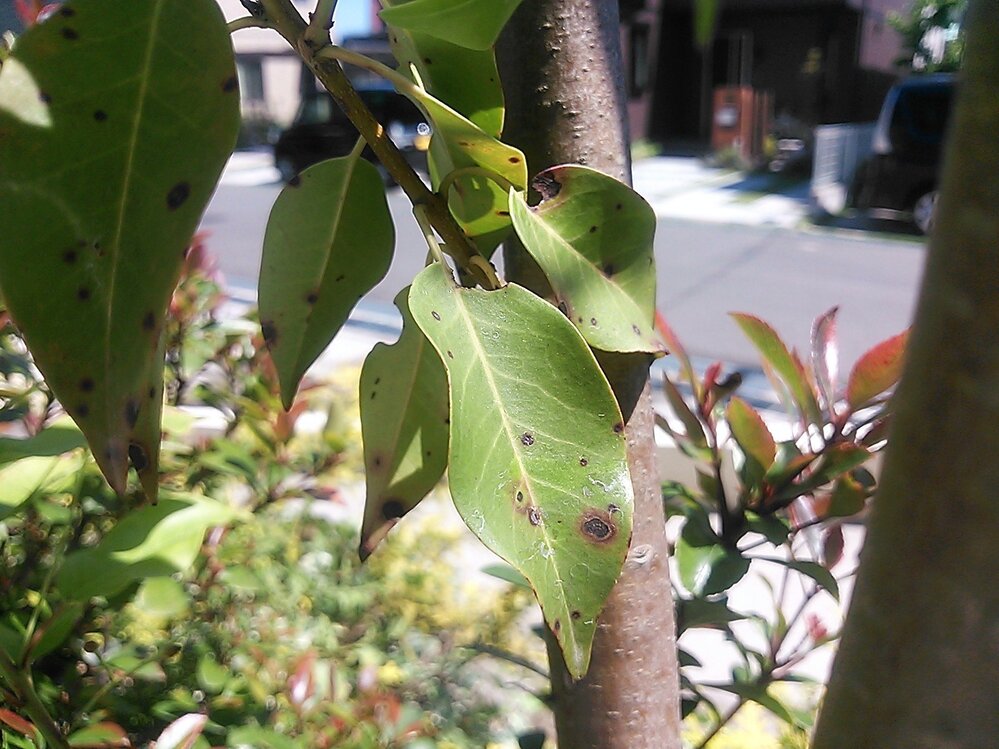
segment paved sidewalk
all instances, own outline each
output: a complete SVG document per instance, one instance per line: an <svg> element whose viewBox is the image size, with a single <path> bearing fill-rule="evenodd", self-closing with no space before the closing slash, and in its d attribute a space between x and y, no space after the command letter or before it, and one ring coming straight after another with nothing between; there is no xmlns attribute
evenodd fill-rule
<svg viewBox="0 0 999 749"><path fill-rule="evenodd" d="M779 175L748 175L732 170L709 167L696 157L661 156L637 160L633 166L634 188L651 204L659 217L694 221L757 226L766 225L793 227L805 220L808 208L807 181L789 185ZM221 181L223 185L242 186L276 185L280 179L270 151L236 151L224 170Z"/></svg>

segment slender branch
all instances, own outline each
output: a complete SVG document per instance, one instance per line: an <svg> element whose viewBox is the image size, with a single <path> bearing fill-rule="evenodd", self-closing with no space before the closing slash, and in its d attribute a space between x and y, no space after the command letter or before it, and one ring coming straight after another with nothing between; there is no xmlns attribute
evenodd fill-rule
<svg viewBox="0 0 999 749"><path fill-rule="evenodd" d="M389 72L394 85L407 87L414 85L399 74L360 55L328 46L317 49L305 35L307 24L289 0L261 0L268 20L298 53L358 130L386 169L415 206L426 206L428 219L444 241L447 251L463 269L485 288L494 288L480 265L471 263L471 257L481 254L453 217L446 202L425 184L392 141L351 84L340 64L341 59L382 73ZM330 49L338 50L335 59Z"/></svg>
<svg viewBox="0 0 999 749"><path fill-rule="evenodd" d="M228 22L227 27L230 34L236 31L248 28L272 28L270 24L264 19L251 16L247 16Z"/></svg>
<svg viewBox="0 0 999 749"><path fill-rule="evenodd" d="M4 650L0 648L0 676L17 696L25 713L44 738L47 744L54 749L69 749L69 745L59 728L38 696L28 674L21 670Z"/></svg>
<svg viewBox="0 0 999 749"><path fill-rule="evenodd" d="M330 30L333 24L333 17L338 0L318 0L315 9L311 15L305 35L308 40L317 46L321 46L330 42Z"/></svg>
<svg viewBox="0 0 999 749"><path fill-rule="evenodd" d="M419 97L426 96L425 90L393 69L365 55L334 45L328 45L318 50L315 54L316 59L331 59L359 67L382 77L389 81L401 93Z"/></svg>

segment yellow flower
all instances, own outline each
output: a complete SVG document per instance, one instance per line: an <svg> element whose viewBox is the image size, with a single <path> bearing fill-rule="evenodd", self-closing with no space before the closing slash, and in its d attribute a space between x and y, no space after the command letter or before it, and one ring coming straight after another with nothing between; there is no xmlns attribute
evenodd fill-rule
<svg viewBox="0 0 999 749"><path fill-rule="evenodd" d="M404 671L393 661L389 661L378 669L377 674L378 681L382 684L388 686L393 686L399 684L403 679L405 675Z"/></svg>

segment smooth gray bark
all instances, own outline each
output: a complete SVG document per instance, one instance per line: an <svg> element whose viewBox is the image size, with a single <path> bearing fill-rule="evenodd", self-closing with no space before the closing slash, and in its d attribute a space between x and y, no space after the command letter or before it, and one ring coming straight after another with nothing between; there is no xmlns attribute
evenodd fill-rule
<svg viewBox="0 0 999 749"><path fill-rule="evenodd" d="M999 445L999 43L999 4L994 0L974 0L968 15L969 34L964 73L947 155L938 212L907 363L896 401L897 411L881 488L873 509L857 587L817 731L814 749L983 749L999 746Z"/></svg>
<svg viewBox="0 0 999 749"><path fill-rule="evenodd" d="M652 407L648 382L649 358L642 356L603 356L600 360L626 415L630 465L636 500L634 532L624 571L600 618L589 674L576 684L568 676L556 646L549 647L559 749L680 749L680 720L674 613L669 577L664 512L655 460ZM525 151L532 174L559 163L583 163L630 183L627 121L621 67L617 2L605 0L529 0L520 6L504 33L499 52L502 76L507 97L507 126L503 138ZM547 284L523 249L511 244L506 247L507 276L545 295Z"/></svg>

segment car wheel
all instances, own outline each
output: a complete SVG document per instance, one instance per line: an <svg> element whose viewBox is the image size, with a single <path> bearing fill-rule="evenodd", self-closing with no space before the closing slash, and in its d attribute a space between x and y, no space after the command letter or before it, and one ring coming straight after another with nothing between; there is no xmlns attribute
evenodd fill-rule
<svg viewBox="0 0 999 749"><path fill-rule="evenodd" d="M928 235L932 230L935 218L936 207L938 196L938 192L934 189L923 194L917 198L913 205L913 221L922 233Z"/></svg>
<svg viewBox="0 0 999 749"><path fill-rule="evenodd" d="M287 183L289 182L298 175L298 171L294 163L289 159L285 157L276 159L275 166L279 173L283 182Z"/></svg>

